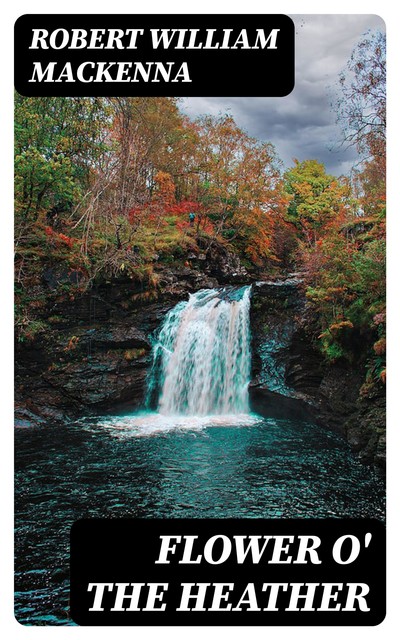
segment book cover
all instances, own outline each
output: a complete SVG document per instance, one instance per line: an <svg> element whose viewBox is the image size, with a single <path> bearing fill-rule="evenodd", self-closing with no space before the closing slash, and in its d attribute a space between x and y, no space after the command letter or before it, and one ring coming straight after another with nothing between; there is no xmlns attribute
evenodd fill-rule
<svg viewBox="0 0 400 640"><path fill-rule="evenodd" d="M113 13L24 13L15 22L15 228L15 618L23 626L84 627L376 626L384 620L386 609L386 222L386 25L380 16L370 14L190 13Z"/></svg>

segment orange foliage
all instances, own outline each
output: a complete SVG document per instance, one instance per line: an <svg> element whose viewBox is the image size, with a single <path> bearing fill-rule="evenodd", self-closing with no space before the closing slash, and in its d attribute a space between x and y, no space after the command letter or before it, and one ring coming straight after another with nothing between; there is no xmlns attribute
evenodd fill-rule
<svg viewBox="0 0 400 640"><path fill-rule="evenodd" d="M163 206L166 207L175 203L175 185L172 176L168 173L159 170L155 177L155 189L152 201L158 203Z"/></svg>
<svg viewBox="0 0 400 640"><path fill-rule="evenodd" d="M374 343L373 347L375 354L380 356L385 354L386 352L386 339L383 337L378 340L378 341Z"/></svg>
<svg viewBox="0 0 400 640"><path fill-rule="evenodd" d="M46 226L45 229L46 236L57 244L60 245L65 245L71 249L75 243L75 239L68 236L62 233L57 233L51 226Z"/></svg>

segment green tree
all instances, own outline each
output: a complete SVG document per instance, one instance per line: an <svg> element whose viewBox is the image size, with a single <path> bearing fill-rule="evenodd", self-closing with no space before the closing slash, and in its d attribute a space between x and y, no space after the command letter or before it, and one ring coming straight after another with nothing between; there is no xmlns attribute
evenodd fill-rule
<svg viewBox="0 0 400 640"><path fill-rule="evenodd" d="M42 212L47 212L55 207L61 210L69 209L82 190L87 187L91 170L99 156L104 151L104 136L103 123L105 116L104 102L99 98L27 98L15 93L15 192L17 216L28 221L36 220Z"/></svg>
<svg viewBox="0 0 400 640"><path fill-rule="evenodd" d="M285 189L291 198L287 211L287 220L297 228L300 240L305 241L309 246L313 245L332 223L337 223L343 216L349 205L349 198L350 192L348 183L342 179L338 179L326 173L324 165L315 160L307 160L300 162L295 159L295 166L284 174Z"/></svg>

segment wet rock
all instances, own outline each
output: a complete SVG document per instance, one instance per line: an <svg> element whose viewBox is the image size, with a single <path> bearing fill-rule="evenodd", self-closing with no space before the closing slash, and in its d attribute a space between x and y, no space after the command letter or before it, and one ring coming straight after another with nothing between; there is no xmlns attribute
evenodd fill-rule
<svg viewBox="0 0 400 640"><path fill-rule="evenodd" d="M274 392L264 387L250 385L249 393L251 409L257 413L266 417L293 419L303 419L305 420L313 418L313 413L309 405L304 401L282 395L282 394Z"/></svg>
<svg viewBox="0 0 400 640"><path fill-rule="evenodd" d="M42 279L44 284L50 289L54 290L58 288L60 284L65 284L78 285L83 280L84 276L83 272L79 270L70 270L66 268L60 267L55 268L48 268L43 271Z"/></svg>
<svg viewBox="0 0 400 640"><path fill-rule="evenodd" d="M165 267L158 269L159 285L162 291L163 298L168 297L176 299L181 299L187 297L189 293L193 293L201 289L218 287L218 281L197 268L190 266L186 267L177 267L171 268Z"/></svg>
<svg viewBox="0 0 400 640"><path fill-rule="evenodd" d="M253 295L256 297L267 298L275 300L278 299L284 299L288 301L289 305L295 305L297 304L302 293L303 279L293 277L283 280L259 281L253 284Z"/></svg>
<svg viewBox="0 0 400 640"><path fill-rule="evenodd" d="M147 368L147 356L135 354L132 360L129 352L113 352L101 354L87 359L83 362L73 362L61 367L48 376L48 380L61 391L76 399L82 404L89 407L111 406L117 403L129 401L134 405L140 404L144 399Z"/></svg>
<svg viewBox="0 0 400 640"><path fill-rule="evenodd" d="M29 428L33 427L42 426L45 424L45 419L32 411L26 406L22 405L16 404L14 413L15 425L18 428Z"/></svg>
<svg viewBox="0 0 400 640"><path fill-rule="evenodd" d="M344 425L344 429L348 440L353 448L359 455L361 460L368 463L373 463L379 470L384 471L386 463L386 435L385 424L386 420L385 399L383 395L379 399L375 398L372 402L359 397Z"/></svg>
<svg viewBox="0 0 400 640"><path fill-rule="evenodd" d="M250 318L253 338L252 343L253 362L252 367L253 371L252 376L255 383L285 396L296 396L292 385L286 381L289 349L292 344L294 334L299 324L304 304L304 297L300 285L296 284L285 286L283 281L269 281L252 284L252 300Z"/></svg>
<svg viewBox="0 0 400 640"><path fill-rule="evenodd" d="M232 253L223 245L215 244L208 248L204 255L206 259L203 262L202 268L204 272L217 280L221 284L237 284L248 283L251 279L249 274L245 268L241 264L239 257Z"/></svg>
<svg viewBox="0 0 400 640"><path fill-rule="evenodd" d="M150 349L151 345L147 337L143 331L133 326L130 327L125 325L113 326L107 328L101 327L97 327L94 329L89 329L86 333L84 337L91 341L92 348L113 349L117 349L142 348L146 350Z"/></svg>

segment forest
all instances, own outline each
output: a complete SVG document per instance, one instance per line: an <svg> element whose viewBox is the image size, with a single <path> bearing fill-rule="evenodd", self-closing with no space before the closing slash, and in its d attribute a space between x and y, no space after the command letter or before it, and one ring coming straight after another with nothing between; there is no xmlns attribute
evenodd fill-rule
<svg viewBox="0 0 400 640"><path fill-rule="evenodd" d="M379 32L360 41L338 81L338 94L333 108L344 135L339 143L356 147L359 161L349 176L331 176L317 159L293 160L293 166L285 168L272 144L252 137L238 126L231 114L206 115L191 121L180 109L179 99L163 97L153 98L30 98L15 94L15 272L16 338L19 346L28 345L46 331L47 321L41 312L46 303L46 272L74 274L59 285L61 294L72 300L99 281L111 281L122 276L141 283L148 301L161 294L160 268L189 265L194 256L209 257L214 247L222 247L239 258L251 281L275 279L294 272L300 274L306 286L307 307L315 343L329 362L352 362L361 346L369 354L362 393L385 383L385 124L385 37Z"/></svg>

